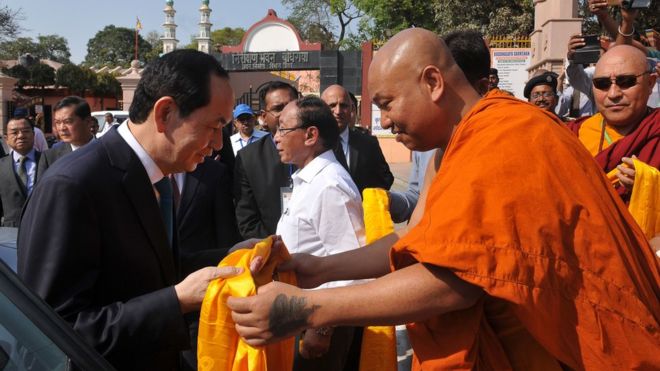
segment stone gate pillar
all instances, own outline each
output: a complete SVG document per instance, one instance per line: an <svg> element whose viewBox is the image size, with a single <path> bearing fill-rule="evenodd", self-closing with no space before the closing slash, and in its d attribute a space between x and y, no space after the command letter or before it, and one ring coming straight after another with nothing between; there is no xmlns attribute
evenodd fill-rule
<svg viewBox="0 0 660 371"><path fill-rule="evenodd" d="M534 31L530 34L532 49L532 61L528 71L531 73L539 69L546 69L558 73L562 73L564 60L566 56L568 40L572 34L576 34L581 32L582 19L578 17L578 0L534 0Z"/></svg>
<svg viewBox="0 0 660 371"><path fill-rule="evenodd" d="M139 69L139 63L136 59L131 62L131 68L128 73L122 76L117 78L121 85L122 91L122 110L128 111L133 99L136 88L138 83L141 78L141 72Z"/></svg>
<svg viewBox="0 0 660 371"><path fill-rule="evenodd" d="M6 127L6 124L11 116L11 112L6 112L7 108L7 102L12 99L12 93L16 83L18 80L12 77L5 75L0 72L0 135L3 135Z"/></svg>

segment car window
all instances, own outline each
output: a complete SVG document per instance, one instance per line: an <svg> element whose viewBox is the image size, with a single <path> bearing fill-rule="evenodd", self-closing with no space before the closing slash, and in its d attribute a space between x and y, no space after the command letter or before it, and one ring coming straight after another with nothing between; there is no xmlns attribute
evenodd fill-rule
<svg viewBox="0 0 660 371"><path fill-rule="evenodd" d="M0 337L0 370L64 370L68 368L68 356L60 349L19 310L4 294L0 293Z"/></svg>

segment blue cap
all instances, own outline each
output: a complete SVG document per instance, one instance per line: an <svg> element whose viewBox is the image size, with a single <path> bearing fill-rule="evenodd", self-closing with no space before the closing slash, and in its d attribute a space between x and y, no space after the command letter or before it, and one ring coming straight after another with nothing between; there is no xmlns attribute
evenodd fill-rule
<svg viewBox="0 0 660 371"><path fill-rule="evenodd" d="M254 115L254 113L250 107L246 104L240 104L235 107L235 108L233 112L233 117L236 118L244 114Z"/></svg>
<svg viewBox="0 0 660 371"><path fill-rule="evenodd" d="M21 118L28 117L28 112L27 108L19 107L18 107L14 110L13 114L13 118Z"/></svg>

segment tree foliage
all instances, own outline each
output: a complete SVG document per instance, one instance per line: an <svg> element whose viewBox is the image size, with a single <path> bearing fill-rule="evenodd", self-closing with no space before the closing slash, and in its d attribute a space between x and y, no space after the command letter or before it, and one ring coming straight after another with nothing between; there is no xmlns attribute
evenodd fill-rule
<svg viewBox="0 0 660 371"><path fill-rule="evenodd" d="M96 35L88 41L87 47L88 53L85 58L85 64L92 66L119 66L128 67L135 56L135 31L131 29L112 25L108 25L102 30L96 33ZM143 62L149 62L147 55L152 51L152 45L138 34L138 59Z"/></svg>
<svg viewBox="0 0 660 371"><path fill-rule="evenodd" d="M91 88L92 92L95 96L100 98L101 110L105 109L104 100L105 97L111 97L116 98L121 95L122 92L121 85L114 75L106 72L103 72L96 75L96 84Z"/></svg>
<svg viewBox="0 0 660 371"><path fill-rule="evenodd" d="M163 45L160 35L157 31L153 30L148 32L145 38L147 42L151 45L152 49L145 55L145 60L149 61L159 57L163 51Z"/></svg>
<svg viewBox="0 0 660 371"><path fill-rule="evenodd" d="M214 49L216 45L217 46L231 46L240 44L245 33L245 29L238 27L239 28L224 27L224 28L213 30L211 33L211 44ZM191 43L185 46L184 48L196 50L198 49L198 44L196 39L198 35L191 35Z"/></svg>
<svg viewBox="0 0 660 371"><path fill-rule="evenodd" d="M19 64L17 64L10 68L5 68L1 71L7 75L18 79L16 86L21 89L26 86L34 86L42 89L46 86L55 84L55 71L51 66L37 62L26 66Z"/></svg>
<svg viewBox="0 0 660 371"><path fill-rule="evenodd" d="M97 82L96 74L88 68L79 66L72 64L65 64L57 70L55 82L57 86L67 87L69 89L70 93L84 97L86 90L91 90L95 89Z"/></svg>
<svg viewBox="0 0 660 371"><path fill-rule="evenodd" d="M363 12L354 5L354 1L346 0L282 0L282 4L291 9L291 14L288 19L300 32L302 38L312 42L321 42L326 49L335 49L343 46L345 40L349 35L349 25L353 22L358 20L363 16Z"/></svg>
<svg viewBox="0 0 660 371"><path fill-rule="evenodd" d="M20 9L16 10L11 9L7 6L2 6L0 9L0 42L16 38L17 36L22 30L19 24L22 16Z"/></svg>
<svg viewBox="0 0 660 371"><path fill-rule="evenodd" d="M55 35L42 35L37 37L36 43L32 38L26 37L22 37L0 43L0 59L16 59L22 55L29 54L39 59L49 59L64 64L69 63L70 53L67 40L61 36Z"/></svg>

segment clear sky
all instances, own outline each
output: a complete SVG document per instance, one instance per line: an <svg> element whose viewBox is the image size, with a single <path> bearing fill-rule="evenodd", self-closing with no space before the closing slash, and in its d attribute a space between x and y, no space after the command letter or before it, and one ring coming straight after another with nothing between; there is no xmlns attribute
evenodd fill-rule
<svg viewBox="0 0 660 371"><path fill-rule="evenodd" d="M39 35L56 34L67 38L72 56L71 60L75 63L81 63L87 53L87 41L109 24L134 29L137 15L143 26L141 33L143 37L150 31L155 30L162 34L162 26L164 15L165 0L0 0L0 6L6 5L15 10L21 8L23 19L19 22L25 30L20 36L35 37ZM246 29L266 15L269 8L274 9L280 18L286 18L290 12L277 0L211 0L209 6L212 10L211 17L212 29L227 27L241 27ZM174 0L174 7L176 11L175 20L178 26L177 37L181 46L189 43L191 35L197 34L201 0Z"/></svg>

